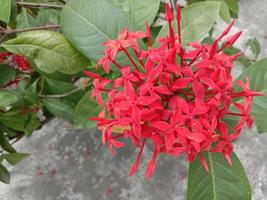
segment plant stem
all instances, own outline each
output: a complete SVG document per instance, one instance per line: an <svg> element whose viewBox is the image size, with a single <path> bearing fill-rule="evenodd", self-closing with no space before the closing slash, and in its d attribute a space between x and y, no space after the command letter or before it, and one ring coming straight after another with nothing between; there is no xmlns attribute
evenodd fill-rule
<svg viewBox="0 0 267 200"><path fill-rule="evenodd" d="M39 30L57 29L60 28L60 25L43 25L45 26L30 27L32 28L18 29L6 30L6 29L4 30L0 29L0 33L3 32L1 33L7 34L18 33L30 31Z"/></svg>
<svg viewBox="0 0 267 200"><path fill-rule="evenodd" d="M39 3L23 2L17 2L18 5L26 7L38 7L53 8L61 9L65 6L63 5L57 5L49 4Z"/></svg>
<svg viewBox="0 0 267 200"><path fill-rule="evenodd" d="M70 95L75 93L86 88L86 87L91 86L92 83L90 82L85 85L85 86L77 88L73 90L62 94L48 95L44 95L40 94L39 97L42 98L61 98L65 97L70 96Z"/></svg>

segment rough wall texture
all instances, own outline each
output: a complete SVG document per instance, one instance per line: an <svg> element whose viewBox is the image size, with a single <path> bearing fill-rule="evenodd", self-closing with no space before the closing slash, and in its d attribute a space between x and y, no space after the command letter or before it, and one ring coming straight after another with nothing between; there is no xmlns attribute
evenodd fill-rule
<svg viewBox="0 0 267 200"><path fill-rule="evenodd" d="M157 163L157 170L151 181L146 181L143 176L146 164L151 155L149 148L145 149L140 171L133 178L128 178L127 175L131 165L134 160L137 153L136 149L128 145L127 148L120 150L116 156L109 154L106 147L100 144L100 135L97 130L79 131L73 130L61 120L54 120L41 130L34 133L32 137L26 138L18 144L18 149L23 152L29 152L33 154L16 166L8 168L12 171L12 181L10 185L4 185L0 183L0 200L107 200L177 200L184 200L186 185L187 166L186 162L170 157L160 156ZM255 130L250 131L245 130L239 141L235 145L236 151L244 165L251 183L253 190L253 200L267 200L267 135L258 135ZM257 37L262 45L262 50L261 57L267 56L267 1L249 0L240 0L240 15L237 26L245 30L244 40L249 37Z"/></svg>

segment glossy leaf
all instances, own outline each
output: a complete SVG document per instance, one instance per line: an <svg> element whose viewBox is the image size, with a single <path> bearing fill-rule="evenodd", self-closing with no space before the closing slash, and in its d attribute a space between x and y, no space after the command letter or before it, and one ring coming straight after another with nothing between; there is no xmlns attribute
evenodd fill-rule
<svg viewBox="0 0 267 200"><path fill-rule="evenodd" d="M38 118L36 113L23 113L20 111L9 111L11 112L4 113L0 115L0 122L7 127L13 130L28 133L26 134L30 134L33 130L37 129L40 125L40 121Z"/></svg>
<svg viewBox="0 0 267 200"><path fill-rule="evenodd" d="M247 43L247 46L250 47L251 50L254 55L255 60L256 60L261 50L259 41L255 38L253 39L249 39Z"/></svg>
<svg viewBox="0 0 267 200"><path fill-rule="evenodd" d="M38 25L55 24L59 24L59 22L60 14L58 10L52 9L41 9L38 13L37 20L36 18Z"/></svg>
<svg viewBox="0 0 267 200"><path fill-rule="evenodd" d="M145 22L147 22L151 25L157 13L159 8L160 2L160 0L113 0L115 4L122 6L123 11L127 13L129 16L131 24L134 25L135 29L138 30L144 30L145 28Z"/></svg>
<svg viewBox="0 0 267 200"><path fill-rule="evenodd" d="M233 14L237 15L239 11L239 6L237 0L224 0L225 2L228 6L230 10Z"/></svg>
<svg viewBox="0 0 267 200"><path fill-rule="evenodd" d="M22 9L20 13L17 16L17 28L20 29L29 28L37 25L37 22L35 18L29 13L28 12L26 8L20 8Z"/></svg>
<svg viewBox="0 0 267 200"><path fill-rule="evenodd" d="M229 23L231 21L231 17L228 5L226 4L224 0L214 0L219 2L221 3L221 7L220 8L219 14L226 23Z"/></svg>
<svg viewBox="0 0 267 200"><path fill-rule="evenodd" d="M17 38L5 42L2 46L9 51L16 54L21 54L25 56L33 61L37 68L47 73L52 73L58 71L67 74L74 74L84 69L89 66L89 62L87 58L82 55L71 45L69 43L62 34L56 32L48 31L42 30L44 31L36 31L28 32L20 34Z"/></svg>
<svg viewBox="0 0 267 200"><path fill-rule="evenodd" d="M2 131L1 133L0 131L0 145L3 149L4 150L11 153L17 152L16 151L11 145L9 142L9 140Z"/></svg>
<svg viewBox="0 0 267 200"><path fill-rule="evenodd" d="M90 100L90 93L92 92L88 92L79 102L75 108L74 115L74 126L77 128L83 129L90 128L94 128L96 125L97 124L93 121L87 119L90 117L97 116L101 109L101 108L94 100Z"/></svg>
<svg viewBox="0 0 267 200"><path fill-rule="evenodd" d="M9 23L10 16L11 12L11 0L0 0L0 21L5 21L3 22Z"/></svg>
<svg viewBox="0 0 267 200"><path fill-rule="evenodd" d="M4 157L6 161L7 161L12 165L14 165L18 163L30 155L31 154L21 153L11 153L9 154L5 154Z"/></svg>
<svg viewBox="0 0 267 200"><path fill-rule="evenodd" d="M17 95L14 93L8 90L0 90L0 107L10 106L11 104L15 103L18 99Z"/></svg>
<svg viewBox="0 0 267 200"><path fill-rule="evenodd" d="M73 122L73 116L75 104L75 102L73 102L70 100L66 99L50 98L45 98L47 99L43 99L42 101L46 109L55 116L66 120L70 122Z"/></svg>
<svg viewBox="0 0 267 200"><path fill-rule="evenodd" d="M238 158L233 152L232 156L233 166L229 166L223 157L220 153L206 153L204 156L208 164L209 168L209 173L207 173L200 163L199 159L190 164L188 180L187 192L187 196L186 200L240 200L251 200L251 191L250 186L243 167Z"/></svg>
<svg viewBox="0 0 267 200"><path fill-rule="evenodd" d="M104 48L102 45L102 43L108 40L116 38L119 32L120 32L125 28L130 28L130 22L125 12L109 0L72 0L67 3L64 8L61 15L61 22L62 30L64 34L71 43L81 52L89 58L96 60L98 60L103 56L104 52Z"/></svg>
<svg viewBox="0 0 267 200"><path fill-rule="evenodd" d="M10 66L6 64L0 64L0 72L1 70L0 77L0 85L2 85L2 86L6 84L10 81L16 80L15 79L16 75L16 71Z"/></svg>
<svg viewBox="0 0 267 200"><path fill-rule="evenodd" d="M182 28L181 32L182 36L182 44L186 44L193 41L198 41L202 39L205 35L207 35L210 30L216 21L217 18L220 10L221 4L220 2L214 1L205 1L207 2L203 2L195 3L183 9L182 10L182 22L181 24ZM168 35L168 27L166 23L162 28L158 35L158 38L164 36ZM174 23L174 29L177 33L177 25L178 24Z"/></svg>
<svg viewBox="0 0 267 200"><path fill-rule="evenodd" d="M262 133L267 132L267 96L266 98L267 92L267 60L266 58L259 61L252 65L243 72L238 79L244 80L245 75L249 78L250 82L251 88L256 91L260 91L264 93L265 95L266 96L255 97L252 109L252 116L254 117L255 123L257 127L259 132Z"/></svg>
<svg viewBox="0 0 267 200"><path fill-rule="evenodd" d="M6 170L6 166L5 168L1 163L0 166L0 181L4 183L9 184L10 182L10 175L7 169Z"/></svg>

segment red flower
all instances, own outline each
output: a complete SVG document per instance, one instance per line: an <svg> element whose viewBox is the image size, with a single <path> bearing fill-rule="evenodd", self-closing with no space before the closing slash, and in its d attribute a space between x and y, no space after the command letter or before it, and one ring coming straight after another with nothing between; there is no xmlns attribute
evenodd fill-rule
<svg viewBox="0 0 267 200"><path fill-rule="evenodd" d="M138 32L132 33L125 30L119 34L118 39L108 41L104 43L105 48L105 55L99 60L98 65L103 65L104 70L109 73L111 63L119 69L121 75L113 80L107 80L99 75L88 72L84 73L94 79L94 88L92 92L92 97L96 97L98 104L104 108L98 116L90 119L97 121L97 125L102 131L103 143L108 143L110 149L124 147L122 143L118 141L120 137L128 138L140 149L136 159L128 175L133 175L137 170L144 147L147 141L152 141L154 148L154 153L148 165L145 177L150 178L155 171L157 155L163 153L177 157L185 153L189 162L199 158L203 167L208 171L208 165L202 154L206 152L221 152L229 164L231 164L230 156L233 150L232 141L236 139L245 125L252 126L253 120L250 114L253 97L263 94L251 90L248 79L245 84L241 81L236 82L241 87L241 92L234 92L233 88L235 83L231 74L233 62L240 54L229 56L222 52L225 47L233 45L242 32L240 32L230 37L219 48L219 43L229 32L234 23L233 21L212 45L202 45L196 42L188 44L191 48L184 49L181 44L181 24L180 7L177 8L177 14L178 34L175 34L172 24L174 17L169 5L167 4L165 17L169 25L169 35L159 39L157 47L151 47L150 31L146 24L146 32ZM229 128L222 120L229 114L240 118L233 130ZM126 66L116 61L117 52L122 52L131 64ZM140 50L137 40L147 38L147 50ZM232 104L239 110L235 113L229 110ZM116 135L112 132L119 128L121 135ZM107 99L105 103L102 98L102 93L106 93ZM234 104L236 98L244 100ZM133 51L134 55L128 53L129 48Z"/></svg>

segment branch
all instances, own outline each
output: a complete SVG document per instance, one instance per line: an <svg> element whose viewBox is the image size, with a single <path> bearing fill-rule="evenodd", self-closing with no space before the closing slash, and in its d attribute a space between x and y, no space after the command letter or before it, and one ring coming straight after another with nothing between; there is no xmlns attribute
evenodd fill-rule
<svg viewBox="0 0 267 200"><path fill-rule="evenodd" d="M53 8L61 9L65 6L63 5L57 5L49 4L39 3L23 2L17 2L18 5L26 7L38 7Z"/></svg>
<svg viewBox="0 0 267 200"><path fill-rule="evenodd" d="M92 83L90 82L85 85L81 87L77 88L73 90L62 94L48 95L44 95L40 94L39 97L42 98L61 98L65 97L70 96L70 95L75 93L86 88L87 87L92 85Z"/></svg>
<svg viewBox="0 0 267 200"><path fill-rule="evenodd" d="M8 34L9 36L9 34L18 33L32 31L37 30L41 30L56 29L60 28L60 25L43 25L45 26L31 27L33 28L17 29L13 29L9 30L3 29L5 30L1 29L0 28L0 33Z"/></svg>

